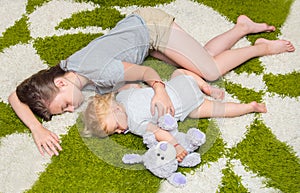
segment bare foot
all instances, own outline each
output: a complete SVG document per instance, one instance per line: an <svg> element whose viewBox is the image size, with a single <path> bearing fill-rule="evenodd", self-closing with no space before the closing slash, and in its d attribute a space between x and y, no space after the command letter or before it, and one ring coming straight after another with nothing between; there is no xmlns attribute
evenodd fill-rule
<svg viewBox="0 0 300 193"><path fill-rule="evenodd" d="M258 103L254 101L249 104L253 107L253 112L264 113L268 112L267 111L266 105L262 103Z"/></svg>
<svg viewBox="0 0 300 193"><path fill-rule="evenodd" d="M275 31L276 28L273 26L268 25L265 23L257 23L253 21L248 17L244 15L240 15L237 20L237 26L238 26L242 27L245 33L246 34L253 33L266 32L270 32Z"/></svg>
<svg viewBox="0 0 300 193"><path fill-rule="evenodd" d="M209 96L210 96L216 99L222 99L220 100L224 99L225 92L222 90L218 88L210 86L209 84L208 86L204 86L202 87L202 91Z"/></svg>
<svg viewBox="0 0 300 193"><path fill-rule="evenodd" d="M255 45L264 45L265 47L266 52L265 55L279 54L280 53L287 52L291 52L295 51L295 47L293 45L290 41L282 40L269 40L262 38L260 38L255 41Z"/></svg>

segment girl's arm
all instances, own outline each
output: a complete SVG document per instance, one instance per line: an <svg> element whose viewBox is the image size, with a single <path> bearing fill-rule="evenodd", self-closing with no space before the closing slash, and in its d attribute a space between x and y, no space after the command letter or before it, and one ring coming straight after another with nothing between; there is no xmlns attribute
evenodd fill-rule
<svg viewBox="0 0 300 193"><path fill-rule="evenodd" d="M125 81L131 81L142 80L144 81L154 89L155 94L153 98L152 97L151 108L151 112L153 116L155 112L155 107L159 108L158 109L159 116L161 116L166 113L170 113L170 114L174 115L174 108L172 103L165 89L165 86L160 77L155 70L149 67L133 64L127 62L123 62L124 68L124 77Z"/></svg>
<svg viewBox="0 0 300 193"><path fill-rule="evenodd" d="M53 154L58 155L58 151L56 150L62 150L61 146L59 144L59 139L57 135L42 126L42 125L35 116L29 107L18 99L18 98L15 91L9 96L8 100L13 109L17 115L23 122L31 131L35 142L41 154L44 155L44 149L51 157Z"/></svg>
<svg viewBox="0 0 300 193"><path fill-rule="evenodd" d="M160 128L158 126L151 123L149 123L147 127L147 131L153 132L157 141L166 141L173 145L175 147L176 151L177 152L176 157L179 162L181 162L188 153L187 152L180 144L179 145L176 139L175 139L173 135L172 135L167 131Z"/></svg>

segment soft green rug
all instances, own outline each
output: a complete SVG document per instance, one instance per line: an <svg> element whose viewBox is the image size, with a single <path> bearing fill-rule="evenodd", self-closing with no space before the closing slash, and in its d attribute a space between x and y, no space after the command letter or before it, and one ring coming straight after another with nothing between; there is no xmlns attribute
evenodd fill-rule
<svg viewBox="0 0 300 193"><path fill-rule="evenodd" d="M93 0L0 0L0 81L1 85L0 96L0 192L99 192L104 193L143 192L189 192L193 193L230 192L280 192L293 193L300 192L300 135L299 131L300 105L299 99L300 93L300 38L299 34L300 24L300 0L200 0L196 1L182 0L173 1L169 0L139 0L131 1L113 0L109 1ZM51 122L43 123L48 128L61 136L63 150L58 157L43 157L39 154L29 131L17 118L7 101L8 96L22 80L41 69L54 65L67 57L96 37L105 33L127 14L141 6L157 6L175 16L178 22L192 35L202 43L232 27L238 15L245 14L259 22L266 22L277 27L276 32L251 35L237 43L236 47L248 45L259 37L274 39L282 38L291 40L297 49L295 53L289 53L253 59L228 74L221 80L215 83L226 90L225 101L248 102L254 100L266 103L268 110L267 114L253 114L231 119L217 119L187 120L180 124L180 129L184 130L190 127L197 127L207 133L207 143L198 150L202 153L202 163L196 168L179 168L188 178L188 185L182 189L174 188L167 182L156 177L142 167L129 168L121 165L120 160L124 152L146 150L141 139L132 135L115 135L105 142L93 139L87 140L81 138L78 131L82 127L78 117L83 108L78 109L76 113L57 116ZM167 79L175 69L149 57L145 63L158 70L163 79ZM87 96L92 93L85 92Z"/></svg>

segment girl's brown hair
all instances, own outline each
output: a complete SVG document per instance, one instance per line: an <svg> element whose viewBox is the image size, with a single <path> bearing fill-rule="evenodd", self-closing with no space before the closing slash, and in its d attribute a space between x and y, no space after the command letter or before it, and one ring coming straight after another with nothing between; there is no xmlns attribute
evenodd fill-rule
<svg viewBox="0 0 300 193"><path fill-rule="evenodd" d="M42 118L47 121L51 120L52 116L48 109L48 105L49 105L56 95L58 91L58 89L54 83L55 78L63 76L66 73L60 68L59 64L46 70L42 70L23 81L18 87L17 85L16 93L18 97L21 102L27 104L33 112Z"/></svg>

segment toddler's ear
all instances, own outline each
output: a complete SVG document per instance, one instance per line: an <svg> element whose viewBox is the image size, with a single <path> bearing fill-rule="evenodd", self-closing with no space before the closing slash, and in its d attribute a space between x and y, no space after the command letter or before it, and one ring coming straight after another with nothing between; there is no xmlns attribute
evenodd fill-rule
<svg viewBox="0 0 300 193"><path fill-rule="evenodd" d="M121 109L119 105L116 105L118 104L114 102L113 101L112 106L113 111L120 111L120 109Z"/></svg>
<svg viewBox="0 0 300 193"><path fill-rule="evenodd" d="M60 88L67 85L67 83L64 78L60 77L58 77L54 79L54 83L56 87Z"/></svg>
<svg viewBox="0 0 300 193"><path fill-rule="evenodd" d="M90 130L85 126L83 130L81 131L81 135L84 137L92 137L92 134Z"/></svg>
<svg viewBox="0 0 300 193"><path fill-rule="evenodd" d="M118 111L123 112L123 111L121 107L116 101L112 101L111 107L113 111L114 112Z"/></svg>

